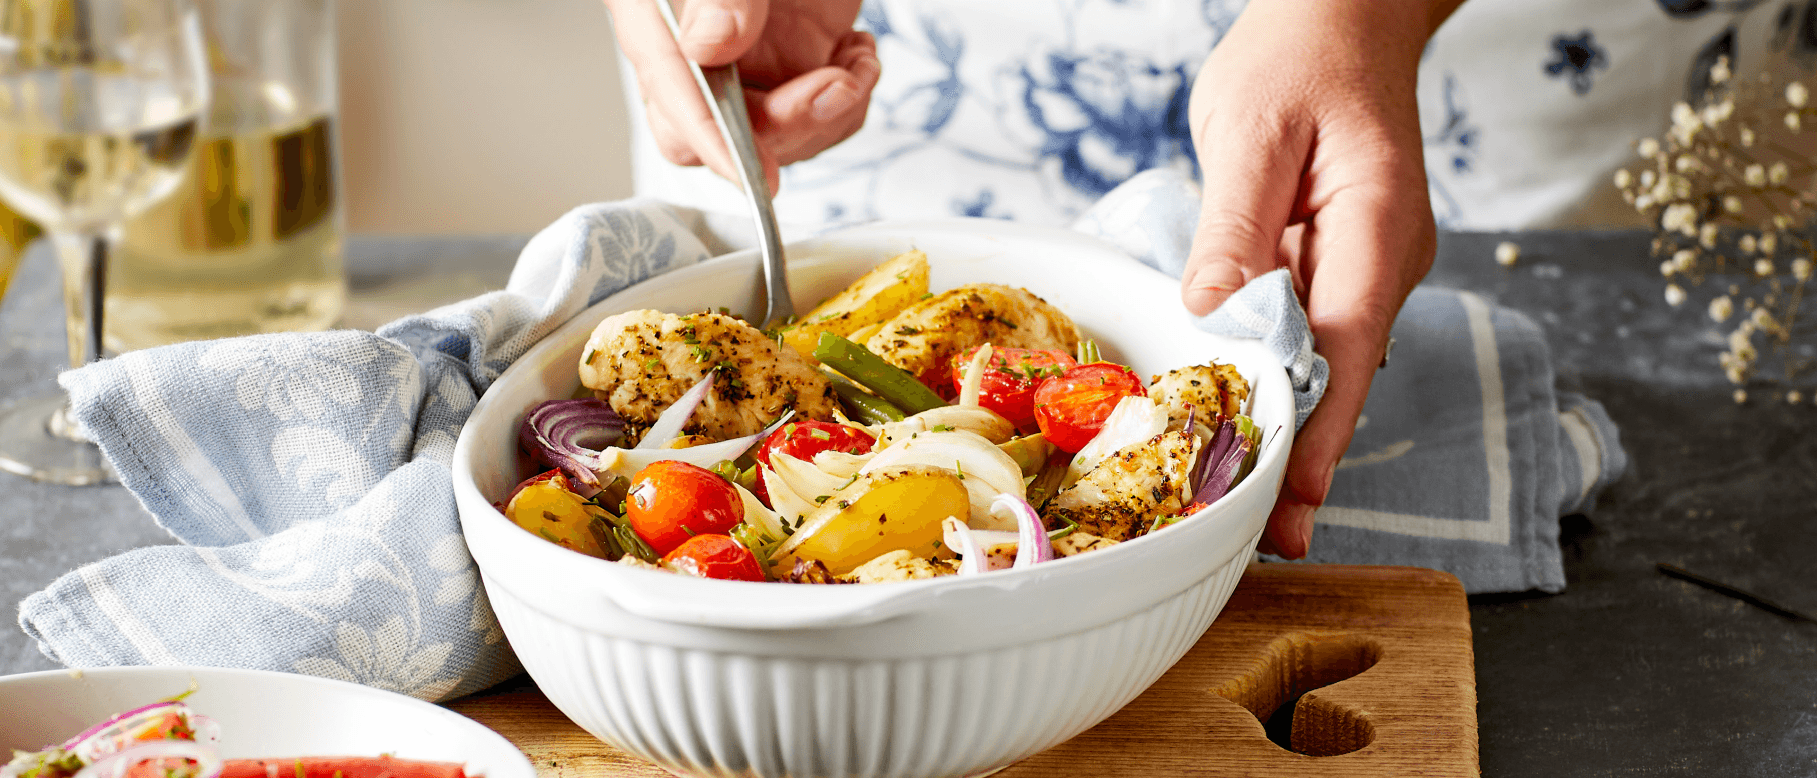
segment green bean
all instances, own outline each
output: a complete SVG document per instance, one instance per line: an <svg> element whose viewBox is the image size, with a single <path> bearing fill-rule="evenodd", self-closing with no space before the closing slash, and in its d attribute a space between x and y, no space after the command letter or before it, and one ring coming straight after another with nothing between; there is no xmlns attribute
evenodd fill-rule
<svg viewBox="0 0 1817 778"><path fill-rule="evenodd" d="M906 413L917 413L948 404L914 376L887 362L857 343L829 332L823 332L814 352L815 358L831 367Z"/></svg>
<svg viewBox="0 0 1817 778"><path fill-rule="evenodd" d="M828 377L834 389L853 418L866 424L880 424L902 420L905 415L899 408L881 398L867 392L861 387L840 375L828 373Z"/></svg>

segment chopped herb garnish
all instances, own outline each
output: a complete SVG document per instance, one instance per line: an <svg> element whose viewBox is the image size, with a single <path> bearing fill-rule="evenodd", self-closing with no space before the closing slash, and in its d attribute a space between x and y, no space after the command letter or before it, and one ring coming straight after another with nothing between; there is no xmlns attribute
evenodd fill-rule
<svg viewBox="0 0 1817 778"><path fill-rule="evenodd" d="M935 424L928 431L937 432L948 432L956 430L955 426L944 424Z"/></svg>
<svg viewBox="0 0 1817 778"><path fill-rule="evenodd" d="M816 428L809 431L810 436L818 440L825 441L830 441L832 437L828 431Z"/></svg>
<svg viewBox="0 0 1817 778"><path fill-rule="evenodd" d="M654 369L662 365L660 358L651 358L646 360L644 364L646 369Z"/></svg>
<svg viewBox="0 0 1817 778"><path fill-rule="evenodd" d="M814 498L814 502L817 504L824 504L829 498L830 500L831 495L820 495Z"/></svg>
<svg viewBox="0 0 1817 778"><path fill-rule="evenodd" d="M690 345L690 351L695 361L702 363L710 362L714 356L712 351L697 345Z"/></svg>

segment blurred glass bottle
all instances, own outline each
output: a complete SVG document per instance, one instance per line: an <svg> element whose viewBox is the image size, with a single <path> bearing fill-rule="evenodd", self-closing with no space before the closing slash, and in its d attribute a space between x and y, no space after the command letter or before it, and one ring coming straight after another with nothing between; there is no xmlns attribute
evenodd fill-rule
<svg viewBox="0 0 1817 778"><path fill-rule="evenodd" d="M181 341L278 331L326 329L339 318L346 299L338 161L334 124L337 102L333 0L200 0L213 82L209 116L184 182L173 194L129 221L110 259L105 318L107 348L120 352Z"/></svg>

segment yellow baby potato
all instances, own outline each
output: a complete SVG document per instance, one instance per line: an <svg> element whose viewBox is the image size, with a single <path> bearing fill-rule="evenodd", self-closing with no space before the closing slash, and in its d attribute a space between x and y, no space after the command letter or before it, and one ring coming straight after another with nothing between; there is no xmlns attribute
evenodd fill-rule
<svg viewBox="0 0 1817 778"><path fill-rule="evenodd" d="M929 292L929 267L925 253L918 250L902 254L881 264L801 318L800 323L782 332L785 342L810 359L823 331L847 337L858 331L881 323L924 297Z"/></svg>
<svg viewBox="0 0 1817 778"><path fill-rule="evenodd" d="M919 465L885 469L858 477L853 483L830 496L776 552L773 565L777 570L791 570L797 558L821 561L833 575L845 574L887 552L904 549L916 556L929 556L942 546L942 520L952 516L965 517L971 512L967 488L954 472L941 468Z"/></svg>

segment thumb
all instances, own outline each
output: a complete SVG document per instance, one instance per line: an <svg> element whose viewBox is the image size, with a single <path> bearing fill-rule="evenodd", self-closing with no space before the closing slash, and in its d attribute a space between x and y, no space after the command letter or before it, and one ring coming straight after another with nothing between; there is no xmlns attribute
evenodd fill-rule
<svg viewBox="0 0 1817 778"><path fill-rule="evenodd" d="M686 57L704 66L717 66L735 62L754 46L760 37L767 21L769 0L688 0L679 19L681 50Z"/></svg>
<svg viewBox="0 0 1817 778"><path fill-rule="evenodd" d="M1204 194L1195 235L1182 278L1182 302L1193 315L1208 314L1249 281L1276 268L1276 252L1298 194L1307 144L1291 136L1294 130L1280 119L1258 120L1250 116L1233 122L1213 114L1204 122L1196 144L1201 165Z"/></svg>

